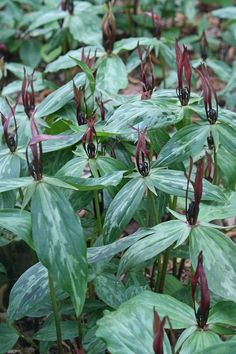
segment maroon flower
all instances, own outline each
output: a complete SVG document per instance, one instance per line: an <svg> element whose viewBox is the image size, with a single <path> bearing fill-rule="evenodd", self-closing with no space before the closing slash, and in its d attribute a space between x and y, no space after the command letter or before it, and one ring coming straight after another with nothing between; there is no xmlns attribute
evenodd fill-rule
<svg viewBox="0 0 236 354"><path fill-rule="evenodd" d="M178 86L176 90L177 96L182 106L186 106L188 104L190 96L191 90L191 79L192 71L190 63L188 51L186 46L183 46L183 53L177 41L176 42L175 48L176 54L177 75L178 79Z"/></svg>
<svg viewBox="0 0 236 354"><path fill-rule="evenodd" d="M141 82L143 90L143 92L141 98L142 100L151 98L151 96L155 87L155 82L153 70L153 66L150 52L149 48L145 48L145 56L143 57L142 49L141 48L138 41L137 47L138 55L138 56L141 62Z"/></svg>
<svg viewBox="0 0 236 354"><path fill-rule="evenodd" d="M26 158L29 171L32 177L37 181L42 179L43 175L43 159L42 142L44 141L57 139L64 138L64 136L49 135L43 134L39 134L39 131L34 117L32 115L31 122L32 137L26 149ZM31 151L31 156L30 158L29 148Z"/></svg>
<svg viewBox="0 0 236 354"><path fill-rule="evenodd" d="M89 50L87 56L85 53L84 46L82 49L81 57L81 61L85 63L90 69L92 69L95 63L97 54L97 49L95 50L94 55L90 57L91 53L91 47Z"/></svg>
<svg viewBox="0 0 236 354"><path fill-rule="evenodd" d="M209 47L208 42L207 40L205 31L203 31L201 36L200 39L200 50L201 56L204 61L207 59L208 55L208 49Z"/></svg>
<svg viewBox="0 0 236 354"><path fill-rule="evenodd" d="M95 100L98 107L100 111L101 120L104 121L105 121L106 113L106 111L105 104L111 100L109 99L105 101L102 100L102 95L101 93L100 97L96 97Z"/></svg>
<svg viewBox="0 0 236 354"><path fill-rule="evenodd" d="M109 3L109 7L108 12L104 15L102 27L103 41L103 45L107 53L109 54L112 52L114 44L116 37L116 23L115 18L112 12L112 5L110 1Z"/></svg>
<svg viewBox="0 0 236 354"><path fill-rule="evenodd" d="M73 80L73 87L74 97L76 104L76 118L79 126L82 125L86 124L86 115L83 110L82 112L81 105L83 99L84 102L86 107L86 104L84 98L83 87L79 87L78 89Z"/></svg>
<svg viewBox="0 0 236 354"><path fill-rule="evenodd" d="M12 107L7 99L6 100L6 101L10 109L10 111L7 117L2 113L1 114L1 119L5 141L9 149L12 153L16 151L18 143L17 125L15 115L15 111L17 103L13 106ZM10 130L10 124L13 117L14 127L13 131Z"/></svg>
<svg viewBox="0 0 236 354"><path fill-rule="evenodd" d="M154 338L153 345L153 349L155 353L156 354L163 354L164 352L163 344L164 342L164 327L166 319L166 317L165 317L161 320L157 312L154 307L153 312L154 313L153 326Z"/></svg>
<svg viewBox="0 0 236 354"><path fill-rule="evenodd" d="M25 112L29 119L33 116L35 109L35 97L33 84L33 80L34 70L31 75L26 76L26 70L24 67L24 76L22 84L21 95L22 93L22 100Z"/></svg>
<svg viewBox="0 0 236 354"><path fill-rule="evenodd" d="M94 113L92 117L87 120L87 129L83 136L82 137L82 144L84 149L86 153L89 158L95 158L97 152L98 142L96 131L94 127L96 120L96 114ZM95 145L94 143L95 140Z"/></svg>
<svg viewBox="0 0 236 354"><path fill-rule="evenodd" d="M160 16L156 14L152 11L153 12L145 12L146 15L152 18L153 23L155 27L155 37L159 40L161 36L162 27L161 20Z"/></svg>
<svg viewBox="0 0 236 354"><path fill-rule="evenodd" d="M135 152L136 165L139 172L142 176L147 176L149 173L150 169L150 165L149 154L146 147L146 136L147 128L145 128L143 132L138 128L132 127L134 130L138 132L138 140L136 145Z"/></svg>
<svg viewBox="0 0 236 354"><path fill-rule="evenodd" d="M191 181L191 176L193 165L193 161L191 157L190 159L190 166L189 175L185 177L187 177L186 201L186 216L187 220L190 225L195 225L197 222L199 211L199 206L201 201L203 186L203 180L204 164L204 160L202 159L198 161L196 173L194 182ZM188 208L187 207L187 202L189 187L189 185L190 181L194 189L194 199L190 204Z"/></svg>
<svg viewBox="0 0 236 354"><path fill-rule="evenodd" d="M196 73L200 76L202 84L203 93L203 97L206 115L209 123L211 124L215 124L217 120L218 116L218 102L216 94L211 82L208 71L206 66L202 63L198 68L194 69ZM215 101L215 109L213 106L213 101Z"/></svg>
<svg viewBox="0 0 236 354"><path fill-rule="evenodd" d="M191 279L192 291L192 297L194 305L194 309L197 322L199 327L202 328L206 325L208 318L210 306L210 294L207 280L203 265L203 255L202 251L201 251L198 256L198 262L195 274L194 275ZM196 309L196 294L197 284L200 284L200 291L201 297L199 306L197 311Z"/></svg>
<svg viewBox="0 0 236 354"><path fill-rule="evenodd" d="M61 7L62 11L68 11L70 15L73 15L74 11L74 1L72 0L62 0L61 3Z"/></svg>

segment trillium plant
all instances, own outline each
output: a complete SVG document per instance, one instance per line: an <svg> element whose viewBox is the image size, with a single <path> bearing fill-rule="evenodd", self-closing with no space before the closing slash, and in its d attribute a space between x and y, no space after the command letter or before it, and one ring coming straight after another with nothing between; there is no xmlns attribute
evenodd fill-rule
<svg viewBox="0 0 236 354"><path fill-rule="evenodd" d="M150 0L127 2L103 1L17 1L9 0L0 5L3 21L0 42L0 112L1 116L0 133L0 354L14 353L131 354L227 354L236 352L236 139L235 86L236 68L234 58L235 8L227 5L231 1L217 1L217 5L191 2L154 2Z"/></svg>

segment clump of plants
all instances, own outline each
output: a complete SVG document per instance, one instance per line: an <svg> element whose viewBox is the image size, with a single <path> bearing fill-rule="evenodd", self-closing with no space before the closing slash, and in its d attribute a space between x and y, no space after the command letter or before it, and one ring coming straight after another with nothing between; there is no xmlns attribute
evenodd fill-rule
<svg viewBox="0 0 236 354"><path fill-rule="evenodd" d="M160 4L139 1L123 3L92 1L28 1L23 4L17 1L8 1L1 5L3 16L3 38L0 47L1 90L0 105L1 124L0 135L0 353L11 353L12 347L20 353L133 354L174 354L233 353L236 349L236 255L235 234L236 196L235 188L236 148L236 114L229 98L235 69L231 59L222 60L219 48L235 49L225 33L232 30L231 7L203 8L191 4L195 12L179 3L170 4L164 1ZM220 18L217 26L222 38L216 40L210 36L210 18ZM179 12L184 18L184 24L177 21Z"/></svg>

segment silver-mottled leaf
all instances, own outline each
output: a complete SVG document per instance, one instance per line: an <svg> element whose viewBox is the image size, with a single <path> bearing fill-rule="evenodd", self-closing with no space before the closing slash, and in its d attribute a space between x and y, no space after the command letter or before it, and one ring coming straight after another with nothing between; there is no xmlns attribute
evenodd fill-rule
<svg viewBox="0 0 236 354"><path fill-rule="evenodd" d="M226 299L236 301L236 245L226 236L218 230L210 227L197 226L193 228L190 237L190 256L194 267L196 267L197 261L197 257L200 251L203 251L203 262L210 290L216 294Z"/></svg>
<svg viewBox="0 0 236 354"><path fill-rule="evenodd" d="M145 187L144 179L141 176L140 178L132 179L120 190L112 201L107 211L105 218L103 231L104 243L110 243L118 238L122 232L133 216L135 212L139 206L144 195Z"/></svg>
<svg viewBox="0 0 236 354"><path fill-rule="evenodd" d="M85 299L85 295L87 283L87 272L86 249L82 228L78 218L76 217L72 208L62 191L55 187L45 183L39 183L32 197L31 207L32 213L32 230L33 238L38 257L41 261L48 269L57 285L70 295L77 315L81 312Z"/></svg>

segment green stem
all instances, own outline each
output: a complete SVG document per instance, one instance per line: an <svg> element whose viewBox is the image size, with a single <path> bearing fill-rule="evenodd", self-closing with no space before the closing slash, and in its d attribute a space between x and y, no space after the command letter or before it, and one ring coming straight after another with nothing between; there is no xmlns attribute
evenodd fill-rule
<svg viewBox="0 0 236 354"><path fill-rule="evenodd" d="M79 316L77 317L78 331L78 343L79 349L82 349L82 341L83 337L82 330L81 320L81 316Z"/></svg>
<svg viewBox="0 0 236 354"><path fill-rule="evenodd" d="M157 277L156 280L155 284L154 291L157 292L160 286L161 276L162 265L161 260L161 254L159 254L157 259L158 259Z"/></svg>
<svg viewBox="0 0 236 354"><path fill-rule="evenodd" d="M58 354L63 354L62 341L62 336L60 322L60 317L57 303L56 298L56 294L53 280L49 273L48 278L50 293L51 301L53 309L55 325L56 329L57 343L58 350Z"/></svg>
<svg viewBox="0 0 236 354"><path fill-rule="evenodd" d="M165 65L165 63L163 59L162 55L160 55L160 61L161 67L163 78L163 86L165 90L167 88L166 81Z"/></svg>
<svg viewBox="0 0 236 354"><path fill-rule="evenodd" d="M161 273L159 287L159 293L162 293L164 288L165 281L167 270L169 258L170 251L170 247L164 252L163 263Z"/></svg>
<svg viewBox="0 0 236 354"><path fill-rule="evenodd" d="M154 195L151 191L150 193L150 197L153 209L154 215L155 224L158 224L159 222L158 212L157 207L155 201Z"/></svg>
<svg viewBox="0 0 236 354"><path fill-rule="evenodd" d="M215 147L214 149L214 181L213 181L215 185L218 185L219 183L218 168L218 158L217 153Z"/></svg>
<svg viewBox="0 0 236 354"><path fill-rule="evenodd" d="M173 274L176 278L177 274L177 258L175 257L173 257Z"/></svg>
<svg viewBox="0 0 236 354"><path fill-rule="evenodd" d="M155 264L158 262L157 272L157 276L154 289L156 291L158 287L160 282L161 270L161 255L160 253L157 257ZM153 209L154 214L154 218L155 224L158 224L159 222L158 212L156 203L155 202L154 194L150 191L150 197Z"/></svg>
<svg viewBox="0 0 236 354"><path fill-rule="evenodd" d="M100 208L99 201L98 191L96 189L94 192L94 200L95 206L96 218L97 226L99 235L103 234L102 233L102 224Z"/></svg>

